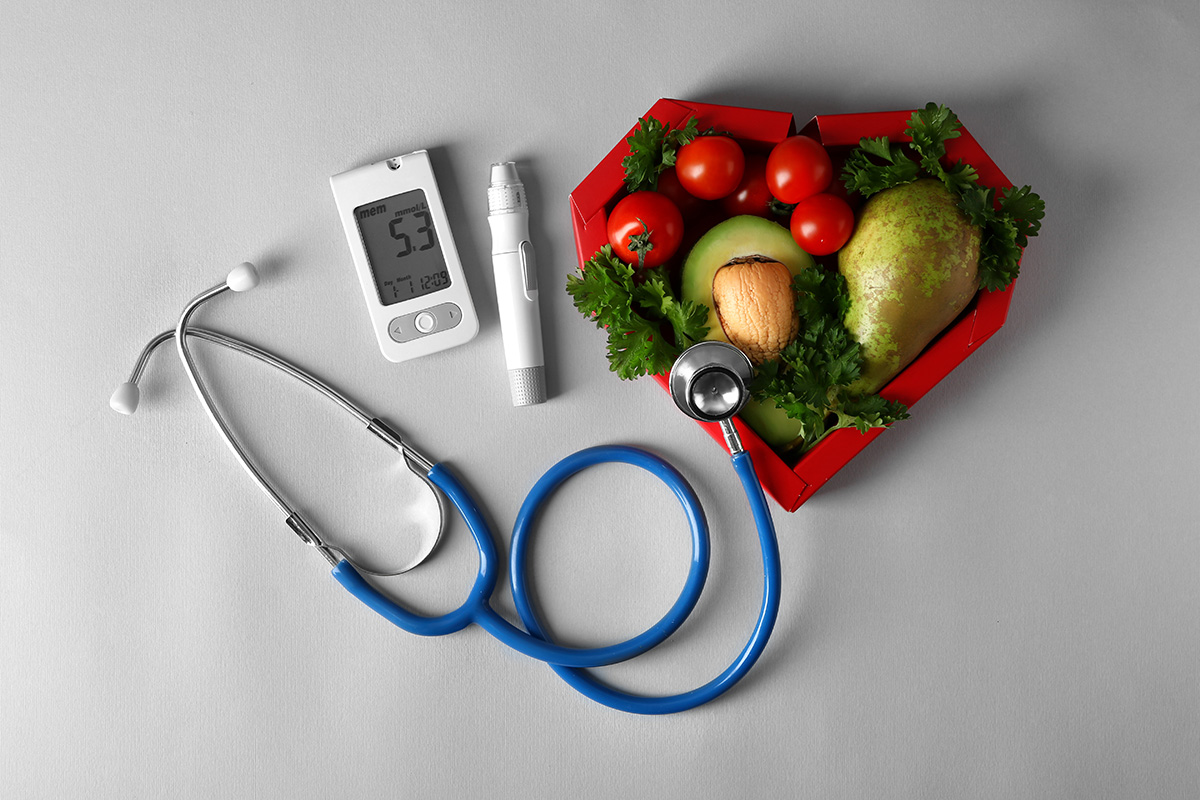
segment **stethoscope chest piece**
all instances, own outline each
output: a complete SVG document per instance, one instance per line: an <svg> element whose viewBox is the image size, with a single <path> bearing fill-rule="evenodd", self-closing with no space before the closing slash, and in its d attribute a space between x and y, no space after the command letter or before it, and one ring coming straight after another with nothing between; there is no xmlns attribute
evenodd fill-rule
<svg viewBox="0 0 1200 800"><path fill-rule="evenodd" d="M692 418L708 422L720 422L730 418L741 410L749 396L749 386L753 376L753 367L747 356L733 345L719 341L704 341L690 347L678 357L669 374L668 383L671 395L678 408Z"/></svg>

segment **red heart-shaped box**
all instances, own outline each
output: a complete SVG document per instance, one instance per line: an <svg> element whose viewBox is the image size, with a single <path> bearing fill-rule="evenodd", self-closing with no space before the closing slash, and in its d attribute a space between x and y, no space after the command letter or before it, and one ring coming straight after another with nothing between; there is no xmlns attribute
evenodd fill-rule
<svg viewBox="0 0 1200 800"><path fill-rule="evenodd" d="M901 401L910 407L1000 328L1006 320L1012 285L1002 291L980 291L964 312L880 392L885 398ZM788 511L795 511L843 466L884 431L880 428L864 433L851 429L836 430L794 462L787 462L738 419L734 420L744 445L753 458L763 489ZM767 152L775 144L798 131L791 113L661 99L645 114L673 127L682 127L692 115L698 118L700 131L710 128L729 133L747 149ZM607 215L616 201L625 194L623 160L629 151L626 139L636 127L632 128L578 186L570 196L578 263L582 267L607 240ZM902 111L814 116L799 132L821 141L834 154L855 147L861 138L886 136L893 141L909 141L904 132L914 111ZM980 185L997 189L1010 188L1010 182L963 126L959 137L946 142L946 164L963 161L976 169ZM725 440L717 423L700 423L722 447ZM666 389L665 374L654 377Z"/></svg>

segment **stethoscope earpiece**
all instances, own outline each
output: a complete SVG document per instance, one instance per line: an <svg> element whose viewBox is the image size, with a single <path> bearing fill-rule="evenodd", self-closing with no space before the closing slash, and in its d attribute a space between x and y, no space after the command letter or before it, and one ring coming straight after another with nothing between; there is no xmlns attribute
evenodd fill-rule
<svg viewBox="0 0 1200 800"><path fill-rule="evenodd" d="M248 291L259 284L259 275L255 266L249 262L243 262L232 269L226 279L226 283L230 290L237 292Z"/></svg>
<svg viewBox="0 0 1200 800"><path fill-rule="evenodd" d="M140 391L138 385L133 382L125 382L120 385L110 397L110 406L114 411L126 415L132 415L137 409L140 399Z"/></svg>

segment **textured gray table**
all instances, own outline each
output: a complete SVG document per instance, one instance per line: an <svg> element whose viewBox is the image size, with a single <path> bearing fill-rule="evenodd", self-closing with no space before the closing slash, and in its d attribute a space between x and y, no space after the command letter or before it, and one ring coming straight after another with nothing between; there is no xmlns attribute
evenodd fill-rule
<svg viewBox="0 0 1200 800"><path fill-rule="evenodd" d="M1196 221L1200 17L1193 2L820 4L446 4L51 4L9 0L0 11L0 565L0 794L6 798L119 797L1194 797L1200 794L1200 526L1197 522ZM677 462L705 500L714 530L714 573L696 615L672 642L639 662L603 671L617 685L648 692L680 691L709 679L738 652L758 607L758 556L739 488L720 450L649 381L622 385L605 370L602 337L575 312L560 285L575 259L566 196L639 115L662 96L814 114L910 108L932 100L951 105L1011 179L1039 190L1049 208L1043 235L1029 247L1006 328L792 516L777 512L787 585L776 637L752 676L721 702L669 719L632 718L583 701L544 667L506 652L477 629L436 642L404 635L350 600L231 461L168 353L151 362L138 416L119 418L105 404L147 338L170 325L184 302L244 258L263 266L264 286L203 311L201 322L279 350L351 393L467 478L500 530L507 530L529 485L561 455L600 442L643 444ZM431 148L484 325L470 346L396 367L382 360L371 337L326 179L337 171L419 147ZM551 626L574 643L601 643L639 631L671 603L686 566L683 524L664 491L615 466L572 482L551 505L532 560ZM263 464L322 527L382 559L414 544L397 531L426 519L385 451L325 406L262 368L197 345L216 394ZM551 402L528 410L509 407L490 272L484 191L489 162L519 159L529 186L543 281ZM394 587L422 610L451 609L476 570L469 538L458 528L434 563Z"/></svg>

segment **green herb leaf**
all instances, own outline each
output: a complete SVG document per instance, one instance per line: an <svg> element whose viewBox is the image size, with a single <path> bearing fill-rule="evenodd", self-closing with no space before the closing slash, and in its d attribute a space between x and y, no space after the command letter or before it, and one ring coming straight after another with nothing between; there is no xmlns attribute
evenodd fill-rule
<svg viewBox="0 0 1200 800"><path fill-rule="evenodd" d="M638 125L627 140L631 152L621 161L625 171L625 186L631 193L641 188L655 188L662 163L662 149L666 130L664 125L652 116L638 119Z"/></svg>
<svg viewBox="0 0 1200 800"><path fill-rule="evenodd" d="M922 167L932 174L937 174L941 169L940 160L945 154L945 141L961 136L959 130L961 123L953 112L944 106L928 103L925 108L914 112L905 131L911 139L911 146L920 157Z"/></svg>
<svg viewBox="0 0 1200 800"><path fill-rule="evenodd" d="M681 350L706 336L708 310L703 306L676 298L663 274L658 269L638 270L615 257L610 246L605 244L579 271L568 276L566 288L578 310L607 332L609 367L622 379L629 380L648 374L668 372ZM664 335L664 330L670 331L673 335Z"/></svg>
<svg viewBox="0 0 1200 800"><path fill-rule="evenodd" d="M977 187L978 175L973 167L960 161L947 170L941 170L938 176L952 191L961 193Z"/></svg>
<svg viewBox="0 0 1200 800"><path fill-rule="evenodd" d="M657 326L642 318L633 315L625 325L612 325L608 327L608 356L611 370L624 380L630 380L648 374L658 374L669 371L680 351L671 345L661 334Z"/></svg>
<svg viewBox="0 0 1200 800"><path fill-rule="evenodd" d="M1018 242L1018 230L1016 224L1010 219L998 215L988 223L981 241L979 269L981 287L990 291L1003 290L1018 276L1020 256L1022 252Z"/></svg>
<svg viewBox="0 0 1200 800"><path fill-rule="evenodd" d="M920 166L908 158L902 145L889 143L887 137L861 139L859 146L846 160L842 176L847 189L867 197L889 188L913 182L920 174ZM876 163L872 158L883 160L883 164Z"/></svg>
<svg viewBox="0 0 1200 800"><path fill-rule="evenodd" d="M624 322L633 310L633 267L612 256L611 246L605 245L582 270L568 276L566 288L578 310L602 328L614 321Z"/></svg>
<svg viewBox="0 0 1200 800"><path fill-rule="evenodd" d="M903 153L899 144L890 144L888 137L878 137L874 138L860 138L860 147L867 153L890 162L895 162L901 160Z"/></svg>
<svg viewBox="0 0 1200 800"><path fill-rule="evenodd" d="M681 301L675 297L665 276L657 270L651 270L651 274L638 288L637 303L643 314L647 314L665 321L670 324L674 333L675 343L679 352L704 339L708 332L708 309L703 305L688 301Z"/></svg>
<svg viewBox="0 0 1200 800"><path fill-rule="evenodd" d="M1000 212L1015 223L1017 230L1016 243L1022 247L1026 246L1028 238L1038 234L1045 211L1044 201L1027 186L1003 191L999 202Z"/></svg>
<svg viewBox="0 0 1200 800"><path fill-rule="evenodd" d="M645 189L656 190L659 174L674 165L678 148L690 142L699 135L697 118L691 117L683 128L673 129L653 117L639 118L637 127L627 139L631 152L621 161L625 171L625 187L630 193Z"/></svg>
<svg viewBox="0 0 1200 800"><path fill-rule="evenodd" d="M959 194L959 207L973 224L979 227L985 227L995 218L994 205L994 190L976 185L964 188Z"/></svg>
<svg viewBox="0 0 1200 800"><path fill-rule="evenodd" d="M877 394L864 395L850 394L842 396L835 412L837 420L828 430L833 430L846 427L853 427L864 433L872 427L883 427L897 421L910 418L907 407L897 401L890 401Z"/></svg>

